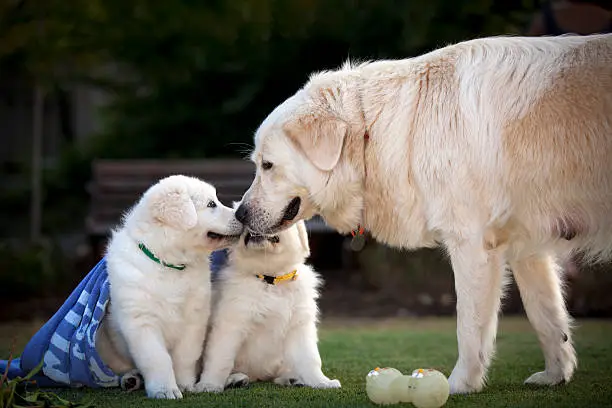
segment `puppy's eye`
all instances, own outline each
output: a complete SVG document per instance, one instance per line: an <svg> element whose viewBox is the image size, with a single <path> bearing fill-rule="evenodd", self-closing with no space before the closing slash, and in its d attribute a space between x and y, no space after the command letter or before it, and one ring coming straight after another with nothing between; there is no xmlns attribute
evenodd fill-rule
<svg viewBox="0 0 612 408"><path fill-rule="evenodd" d="M264 170L268 170L272 168L273 166L273 164L271 162L267 161L263 161L262 164L262 169Z"/></svg>
<svg viewBox="0 0 612 408"><path fill-rule="evenodd" d="M217 206L217 204L213 201L212 200L208 202L207 207L210 208L216 208Z"/></svg>

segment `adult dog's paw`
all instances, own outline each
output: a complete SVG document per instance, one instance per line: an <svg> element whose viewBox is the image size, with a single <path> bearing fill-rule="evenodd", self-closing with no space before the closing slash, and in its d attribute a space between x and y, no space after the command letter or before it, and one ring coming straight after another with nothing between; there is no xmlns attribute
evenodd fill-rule
<svg viewBox="0 0 612 408"><path fill-rule="evenodd" d="M461 375L461 371L456 371L454 370L451 375L448 379L450 391L450 394L464 394L480 392L484 388L484 383L482 380L469 382L464 375Z"/></svg>
<svg viewBox="0 0 612 408"><path fill-rule="evenodd" d="M210 393L221 393L224 389L224 388L223 384L219 385L220 384L214 384L203 382L199 382L197 383L196 383L193 389L194 392L199 393L205 392Z"/></svg>
<svg viewBox="0 0 612 408"><path fill-rule="evenodd" d="M525 380L525 384L541 386L552 386L562 384L566 382L566 381L561 373L553 373L542 371L543 372L538 372L532 375Z"/></svg>

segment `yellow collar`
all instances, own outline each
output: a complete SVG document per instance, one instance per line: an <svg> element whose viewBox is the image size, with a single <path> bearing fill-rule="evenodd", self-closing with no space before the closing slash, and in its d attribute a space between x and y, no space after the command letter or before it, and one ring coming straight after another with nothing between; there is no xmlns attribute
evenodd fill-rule
<svg viewBox="0 0 612 408"><path fill-rule="evenodd" d="M297 270L293 270L293 271L284 275L278 276L277 277L266 275L259 274L255 275L256 277L270 285L274 285L280 282L287 281L292 281L296 280L298 275Z"/></svg>

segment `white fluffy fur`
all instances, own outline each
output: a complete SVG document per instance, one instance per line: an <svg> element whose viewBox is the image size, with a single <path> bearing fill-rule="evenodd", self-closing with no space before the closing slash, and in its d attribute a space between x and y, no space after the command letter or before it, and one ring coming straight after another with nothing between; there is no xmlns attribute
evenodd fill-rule
<svg viewBox="0 0 612 408"><path fill-rule="evenodd" d="M498 313L506 266L510 267L518 284L526 311L541 343L545 358L545 370L528 378L526 382L551 385L571 380L576 364L557 258L579 250L592 259L607 259L612 253L612 56L612 34L539 38L501 37L479 39L448 46L416 58L368 63L313 75L306 86L276 108L257 130L252 158L257 166L255 180L243 199L245 223L251 230L269 234L292 223L281 222L287 203L296 196L303 200L296 221L320 213L328 224L344 234L361 223L377 240L396 247L413 248L443 244L448 250L456 279L459 359L450 377L451 390L454 394L481 390L494 349ZM269 170L261 168L264 160L273 163ZM371 138L364 142L366 130Z"/></svg>
<svg viewBox="0 0 612 408"><path fill-rule="evenodd" d="M111 290L108 311L96 341L101 357L114 372L121 374L136 368L143 376L148 397L173 399L182 397L182 391L193 389L197 372L196 364L202 353L211 301L209 255L214 250L229 246L239 238L242 228L235 220L233 210L220 204L213 186L194 178L177 175L163 179L149 189L126 215L122 226L113 233L106 255ZM149 258L137 247L141 242L158 258L167 263L187 265L183 271L160 265ZM207 232L214 232L228 237L220 239L210 239Z"/></svg>
<svg viewBox="0 0 612 408"><path fill-rule="evenodd" d="M230 251L228 266L221 273L219 282L214 286L214 299L211 328L206 347L202 380L195 386L198 391L221 392L225 387L252 381L271 381L284 385L303 385L318 388L339 388L341 383L337 380L331 380L323 374L317 343L317 324L318 310L316 301L318 297L319 277L309 266L303 263L309 254L308 238L303 220L279 234L279 242L250 243L246 246L243 239ZM255 275L281 276L295 270L299 271L297 279L270 285L258 279Z"/></svg>

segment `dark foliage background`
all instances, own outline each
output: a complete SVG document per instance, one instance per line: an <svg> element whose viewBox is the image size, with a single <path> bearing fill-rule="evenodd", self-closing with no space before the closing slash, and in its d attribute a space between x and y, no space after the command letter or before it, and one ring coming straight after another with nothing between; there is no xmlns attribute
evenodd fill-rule
<svg viewBox="0 0 612 408"><path fill-rule="evenodd" d="M87 190L92 158L199 158L244 156L257 126L274 107L301 87L312 72L337 67L348 58L360 60L410 57L462 40L491 35L521 34L539 5L537 1L449 0L410 1L406 0L85 0L0 0L0 83L20 82L26 90L38 85L46 92L46 103L59 106L62 142L60 159L44 169L42 230L46 240L33 244L27 241L31 162L17 159L0 164L0 294L3 300L26 299L26 307L14 307L10 313L20 310L28 318L33 308L30 299L69 291L89 267L76 263L83 242L71 241L73 234L82 234L89 198ZM334 276L327 274L329 292L322 300L324 309L345 307L350 314L357 305L385 314L421 306L437 313L453 312L452 276L446 259L438 252L402 253L374 244L358 256L362 272L337 277L338 290L334 292ZM103 128L84 143L74 143L74 130L67 119L74 108L66 97L75 87L92 86L107 93L110 101L100 113ZM611 310L605 290L612 275L602 270L574 285L574 311ZM1 91L0 98L10 98Z"/></svg>
<svg viewBox="0 0 612 408"><path fill-rule="evenodd" d="M274 106L298 89L311 72L336 67L346 59L406 58L454 42L479 36L519 33L535 7L535 1L431 0L424 2L397 0L212 0L205 1L107 0L70 1L63 0L2 0L0 7L0 68L23 73L44 83L50 91L56 85L89 82L107 90L115 97L104 113L105 128L87 154L105 157L193 157L234 156L238 154L235 143L249 143L258 124Z"/></svg>

